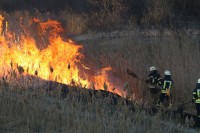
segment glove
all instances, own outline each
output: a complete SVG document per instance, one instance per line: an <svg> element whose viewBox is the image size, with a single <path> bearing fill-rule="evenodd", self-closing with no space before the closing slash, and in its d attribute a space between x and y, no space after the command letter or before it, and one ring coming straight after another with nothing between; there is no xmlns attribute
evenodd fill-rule
<svg viewBox="0 0 200 133"><path fill-rule="evenodd" d="M166 96L170 96L170 89L167 89L166 92Z"/></svg>

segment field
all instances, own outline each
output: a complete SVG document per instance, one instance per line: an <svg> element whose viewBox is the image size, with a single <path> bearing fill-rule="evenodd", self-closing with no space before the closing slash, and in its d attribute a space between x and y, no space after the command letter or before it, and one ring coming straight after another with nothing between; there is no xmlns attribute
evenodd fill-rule
<svg viewBox="0 0 200 133"><path fill-rule="evenodd" d="M194 128L194 119L181 119L181 116L172 114L179 109L181 104L192 100L192 92L200 76L199 71L200 46L199 13L198 2L194 0L172 0L170 4L163 0L129 0L125 1L119 0L86 0L77 2L72 2L69 0L63 0L43 2L37 1L31 4L31 1L27 1L21 5L17 6L21 0L14 2L2 0L0 4L0 116L0 132L39 132L56 132L60 133L67 132L77 133L88 132L94 132L99 133L103 132L126 133L132 132L165 133L190 132L195 133L200 131L200 128ZM143 80L146 80L151 66L156 66L162 77L164 76L164 70L169 70L172 74L172 78L174 82L172 92L172 108L159 108L157 114L152 105L152 102L147 85ZM183 111L196 115L195 105L192 102L181 107ZM126 73L128 68L137 75L137 78L132 77ZM66 93L63 93L63 85L67 88Z"/></svg>
<svg viewBox="0 0 200 133"><path fill-rule="evenodd" d="M113 69L112 77L114 76L120 79L123 84L128 83L128 90L131 96L135 99L137 99L135 105L134 104L135 111L131 111L129 107L120 102L115 106L109 103L110 99L109 97L98 96L100 98L93 98L86 102L83 100L77 100L76 94L71 93L64 99L60 99L60 89L48 92L45 91L45 87L39 84L37 79L33 82L35 86L31 89L27 89L15 84L5 83L3 79L1 81L1 85L0 102L1 106L0 113L0 131L3 132L133 132L188 132L196 132L198 131L190 128L189 127L190 120L182 123L179 117L175 118L163 118L162 112L152 116L145 112L145 110L141 109L141 104L149 105L151 100L148 92L146 86L141 79L135 79L126 74L126 69L129 68L138 74L140 77L145 79L148 73L149 66L154 65L158 67L162 75L165 69L171 70L175 84L173 88L173 101L174 108L181 103L191 99L191 93L198 77L198 59L199 51L198 40L192 36L185 33L181 33L176 36L172 35L155 35L140 33L133 34L133 32L127 31L118 32L114 34L115 33L98 34L92 33L86 36L73 37L77 42L83 44L84 48L83 52L87 62L100 65L97 67L111 66ZM186 109L195 113L194 107L191 103ZM16 81L12 77L10 80ZM87 94L84 93L87 99ZM139 98L141 100L138 104Z"/></svg>
<svg viewBox="0 0 200 133"><path fill-rule="evenodd" d="M169 118L165 118L161 112L155 115L150 115L141 109L139 105L134 105L135 111L130 110L129 106L125 105L119 101L117 105L113 105L108 101L112 100L108 97L104 97L100 95L98 98L87 99L86 103L83 97L79 102L73 91L68 94L67 98L61 100L59 96L60 91L58 90L48 93L44 91L45 89L41 87L37 88L36 87L30 90L16 86L12 86L1 81L0 105L1 103L0 116L0 131L3 132L157 132L162 132L166 133L177 132L197 132L199 131L189 128L189 121L182 125L180 119L177 115L176 119L168 117ZM85 95L86 99L89 96Z"/></svg>
<svg viewBox="0 0 200 133"><path fill-rule="evenodd" d="M149 67L153 65L157 67L163 77L164 70L170 70L172 73L172 77L174 81L174 85L173 94L176 102L184 102L182 100L188 100L192 99L192 95L187 95L192 93L192 91L196 84L199 75L198 72L198 66L200 65L197 60L199 53L199 36L197 33L196 35L186 32L175 33L168 31L164 31L164 33L158 31L154 31L148 30L150 31L139 32L141 31L131 31L112 33L113 34L98 35L97 39L88 39L76 38L74 39L81 40L84 45L86 54L88 59L92 61L97 59L97 63L105 65L110 65L114 69L114 73L123 80L123 83L129 82L133 92L134 90L137 94L137 96L144 96L145 93L147 93L144 82L141 80L142 79L146 79L149 71ZM135 79L126 74L127 67L133 71L138 75L141 79L136 79ZM90 34L95 38L95 34ZM89 38L89 36L85 36L85 38Z"/></svg>

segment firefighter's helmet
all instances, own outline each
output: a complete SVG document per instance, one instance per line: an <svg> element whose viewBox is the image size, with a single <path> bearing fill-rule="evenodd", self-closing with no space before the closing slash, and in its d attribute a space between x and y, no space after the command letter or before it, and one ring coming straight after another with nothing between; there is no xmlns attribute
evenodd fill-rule
<svg viewBox="0 0 200 133"><path fill-rule="evenodd" d="M200 78L199 78L197 83L200 83Z"/></svg>
<svg viewBox="0 0 200 133"><path fill-rule="evenodd" d="M151 66L150 69L150 71L152 71L156 70L156 67L155 66Z"/></svg>
<svg viewBox="0 0 200 133"><path fill-rule="evenodd" d="M166 75L171 75L170 71L169 70L165 70L164 73Z"/></svg>

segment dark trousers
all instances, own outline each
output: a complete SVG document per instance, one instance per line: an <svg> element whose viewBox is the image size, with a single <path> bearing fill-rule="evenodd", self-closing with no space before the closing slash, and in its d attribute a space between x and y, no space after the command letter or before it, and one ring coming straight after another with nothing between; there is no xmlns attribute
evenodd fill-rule
<svg viewBox="0 0 200 133"><path fill-rule="evenodd" d="M159 93L160 91L158 87L154 87L156 88L149 88L150 94L154 104L156 104L156 103L159 98Z"/></svg>
<svg viewBox="0 0 200 133"><path fill-rule="evenodd" d="M160 98L160 102L164 102L164 100L168 100L167 101L169 100L169 96L166 96L166 93L161 93L160 96L159 100Z"/></svg>
<svg viewBox="0 0 200 133"><path fill-rule="evenodd" d="M170 98L170 97L165 94L167 93L160 93L160 96L158 101L157 104L160 105L160 101L162 103L164 103L164 101L168 103Z"/></svg>
<svg viewBox="0 0 200 133"><path fill-rule="evenodd" d="M198 117L200 117L200 103L196 103L197 116Z"/></svg>
<svg viewBox="0 0 200 133"><path fill-rule="evenodd" d="M155 88L148 88L150 89L150 93L151 95L155 95L159 93L160 91L158 87L153 87Z"/></svg>

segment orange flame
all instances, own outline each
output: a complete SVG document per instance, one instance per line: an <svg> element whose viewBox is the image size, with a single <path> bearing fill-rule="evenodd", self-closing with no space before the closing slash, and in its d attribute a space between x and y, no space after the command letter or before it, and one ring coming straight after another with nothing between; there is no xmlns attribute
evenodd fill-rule
<svg viewBox="0 0 200 133"><path fill-rule="evenodd" d="M2 32L3 22L4 18L1 14L0 16L0 35Z"/></svg>
<svg viewBox="0 0 200 133"><path fill-rule="evenodd" d="M69 85L73 82L74 83L82 86L88 88L103 89L122 95L120 89L115 88L113 84L109 82L109 77L107 72L112 70L111 66L100 70L94 75L90 75L84 72L84 70L91 70L81 63L81 59L85 56L79 52L83 47L82 45L78 45L70 39L66 41L62 38L60 34L63 30L61 24L61 23L53 20L49 20L45 22L41 22L40 20L34 18L30 23L30 26L35 24L38 37L41 38L47 37L47 41L43 43L48 43L44 49L40 50L37 46L37 40L32 37L28 32L24 32L17 36L21 39L16 39L17 34L7 31L5 36L1 35L0 38L0 51L1 49L0 58L0 76L4 76L7 70L11 69L11 67L22 67L24 70L22 75L35 75L43 79L48 80L55 81ZM0 15L0 32L2 33L3 22L4 18ZM78 63L83 65L83 72L78 67ZM85 75L84 78L79 75L82 73ZM22 28L27 31L24 27L20 27Z"/></svg>

